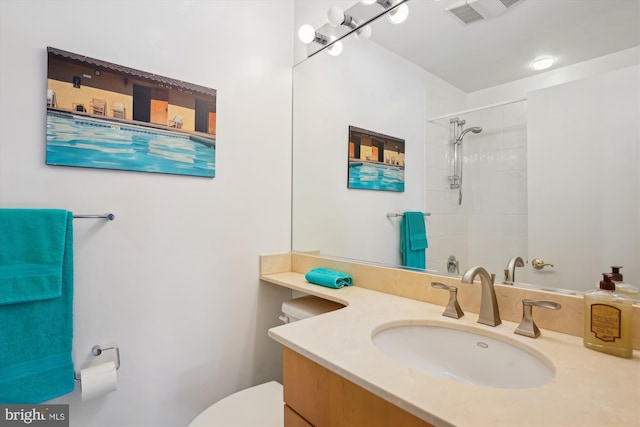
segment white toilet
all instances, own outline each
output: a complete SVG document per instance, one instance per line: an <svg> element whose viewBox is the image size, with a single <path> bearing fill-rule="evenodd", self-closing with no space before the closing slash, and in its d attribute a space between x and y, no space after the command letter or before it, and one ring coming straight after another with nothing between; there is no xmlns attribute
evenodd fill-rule
<svg viewBox="0 0 640 427"><path fill-rule="evenodd" d="M215 403L202 412L187 427L284 427L283 386L275 380L239 391ZM312 296L305 296L283 302L282 307L283 314L280 318L284 324L342 308L343 305Z"/></svg>
<svg viewBox="0 0 640 427"><path fill-rule="evenodd" d="M266 383L245 389L235 393L215 403L202 412L190 423L188 427L233 427L237 426L250 427L283 427L284 423L283 394L283 386L274 380Z"/></svg>

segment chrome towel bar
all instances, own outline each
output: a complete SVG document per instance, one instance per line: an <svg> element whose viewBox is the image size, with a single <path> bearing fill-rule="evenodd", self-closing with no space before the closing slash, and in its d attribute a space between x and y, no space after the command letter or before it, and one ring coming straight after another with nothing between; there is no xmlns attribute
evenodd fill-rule
<svg viewBox="0 0 640 427"><path fill-rule="evenodd" d="M400 213L388 213L385 215L389 218L397 217L401 217L404 215ZM431 216L431 214L430 212L426 212L422 214L425 216Z"/></svg>
<svg viewBox="0 0 640 427"><path fill-rule="evenodd" d="M115 215L112 213L104 213L106 214L98 215L77 214L72 215L74 219L85 219L89 218L106 219L109 221L113 221L115 219Z"/></svg>

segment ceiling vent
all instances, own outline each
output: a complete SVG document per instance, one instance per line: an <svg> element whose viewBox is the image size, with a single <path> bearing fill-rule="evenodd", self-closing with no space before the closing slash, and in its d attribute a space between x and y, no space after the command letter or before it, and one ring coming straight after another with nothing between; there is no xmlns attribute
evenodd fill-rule
<svg viewBox="0 0 640 427"><path fill-rule="evenodd" d="M522 0L468 0L463 3L457 5L446 10L454 15L464 23L467 24L480 20L491 18L499 15L503 13L509 8Z"/></svg>

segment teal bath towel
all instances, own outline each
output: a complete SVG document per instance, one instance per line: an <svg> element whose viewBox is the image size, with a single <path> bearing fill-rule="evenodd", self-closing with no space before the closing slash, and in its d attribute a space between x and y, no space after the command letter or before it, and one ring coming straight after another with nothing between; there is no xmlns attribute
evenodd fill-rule
<svg viewBox="0 0 640 427"><path fill-rule="evenodd" d="M307 272L305 275L306 280L311 283L332 288L339 289L345 286L351 286L353 283L353 279L348 274L323 268L316 268Z"/></svg>
<svg viewBox="0 0 640 427"><path fill-rule="evenodd" d="M71 354L73 333L73 219L71 212L63 210L0 209L0 404L33 404L42 402L73 391L74 385L74 367Z"/></svg>
<svg viewBox="0 0 640 427"><path fill-rule="evenodd" d="M402 217L400 243L400 249L403 266L422 269L426 268L426 260L425 251L428 247L428 243L423 212L405 212Z"/></svg>

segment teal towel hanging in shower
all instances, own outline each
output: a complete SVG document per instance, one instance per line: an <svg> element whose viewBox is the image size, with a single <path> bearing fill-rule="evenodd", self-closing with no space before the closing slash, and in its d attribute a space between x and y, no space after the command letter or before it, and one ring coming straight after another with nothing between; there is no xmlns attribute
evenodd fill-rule
<svg viewBox="0 0 640 427"><path fill-rule="evenodd" d="M426 268L426 250L428 246L423 212L404 212L402 217L401 226L401 238L400 247L402 263L403 266L422 269Z"/></svg>

